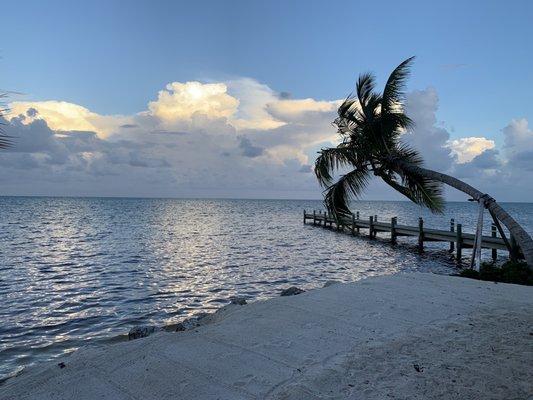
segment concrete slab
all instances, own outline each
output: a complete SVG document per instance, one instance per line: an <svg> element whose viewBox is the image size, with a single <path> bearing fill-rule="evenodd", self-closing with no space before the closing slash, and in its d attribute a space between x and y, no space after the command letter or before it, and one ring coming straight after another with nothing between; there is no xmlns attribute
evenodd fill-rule
<svg viewBox="0 0 533 400"><path fill-rule="evenodd" d="M57 362L34 366L0 387L0 399L143 399L280 399L383 398L394 393L394 388L401 388L404 396L415 398L445 398L449 397L490 398L493 393L505 393L518 399L533 391L530 363L532 359L531 338L533 287L489 283L438 275L414 273L373 278L350 284L339 284L294 296L224 308L205 320L205 324L189 331L173 333L161 332L146 338L99 348L91 347L79 350L65 360L66 368L58 368ZM471 385L477 374L484 379L491 379L493 388L489 391ZM414 366L418 359L425 363L418 373ZM457 344L454 353L446 350ZM441 382L460 382L446 385Z"/></svg>

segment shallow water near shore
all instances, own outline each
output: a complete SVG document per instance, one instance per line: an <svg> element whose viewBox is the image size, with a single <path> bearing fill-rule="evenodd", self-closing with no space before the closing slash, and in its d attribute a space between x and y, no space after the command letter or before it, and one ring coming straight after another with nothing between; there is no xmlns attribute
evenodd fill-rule
<svg viewBox="0 0 533 400"><path fill-rule="evenodd" d="M445 273L457 272L445 243L430 244L424 254L416 253L414 240L402 238L399 246L390 246L385 239L373 241L302 224L302 210L322 209L321 201L257 200L216 200L0 197L1 217L0 228L0 377L9 375L20 368L35 362L61 356L89 343L105 343L119 339L133 326L143 324L164 325L174 323L195 313L214 310L227 303L230 296L237 295L253 299L262 299L278 295L281 289L293 285L305 288L321 287L327 280L352 281L375 275L414 271ZM426 226L447 230L451 216L461 223L465 232L473 232L478 208L472 203L448 203L445 215L435 216L408 202L356 202L353 207L364 217L377 214L384 222L397 215L399 223L416 225L419 216L424 217ZM503 206L530 232L533 226L533 204L510 203ZM485 231L490 232L490 223L485 223Z"/></svg>

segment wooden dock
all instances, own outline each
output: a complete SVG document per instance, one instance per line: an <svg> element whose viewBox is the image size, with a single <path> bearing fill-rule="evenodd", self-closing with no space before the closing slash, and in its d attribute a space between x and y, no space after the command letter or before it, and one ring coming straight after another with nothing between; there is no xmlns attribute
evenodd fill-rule
<svg viewBox="0 0 533 400"><path fill-rule="evenodd" d="M309 213L304 210L303 215L303 222L312 221L313 225L331 228L350 233L353 235L360 234L361 229L368 231L368 237L374 240L379 232L390 233L390 241L396 244L398 237L418 237L418 248L420 252L424 251L424 242L448 242L450 252L455 251L457 263L461 262L463 249L473 248L475 241L475 234L463 233L461 224L457 224L451 218L449 230L432 229L424 227L424 221L420 217L418 226L410 226L398 224L397 217L391 218L390 222L384 222L378 221L377 215L366 218L360 218L359 212L354 213L351 218L343 217L337 221L332 215L321 211ZM491 236L482 235L481 247L492 250L492 259L496 261L498 249L508 251L510 259L516 259L519 251L513 239L509 244L505 238L498 237L496 225L492 224Z"/></svg>

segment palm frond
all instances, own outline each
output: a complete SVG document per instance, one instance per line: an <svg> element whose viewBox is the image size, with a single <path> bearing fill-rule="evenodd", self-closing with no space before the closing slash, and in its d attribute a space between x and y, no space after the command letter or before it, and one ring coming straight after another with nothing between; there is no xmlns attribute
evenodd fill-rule
<svg viewBox="0 0 533 400"><path fill-rule="evenodd" d="M367 104L369 98L373 95L375 86L375 77L370 73L364 73L359 76L356 86L357 96L362 107Z"/></svg>
<svg viewBox="0 0 533 400"><path fill-rule="evenodd" d="M415 166L422 166L423 162L423 159L419 152L408 145L403 143L399 143L393 151L392 158L393 160L397 159Z"/></svg>
<svg viewBox="0 0 533 400"><path fill-rule="evenodd" d="M366 169L354 169L354 170L340 177L338 181L327 188L325 192L324 204L326 208L337 220L341 217L350 215L349 203L351 199L359 197L362 193L368 184L370 175L369 171Z"/></svg>
<svg viewBox="0 0 533 400"><path fill-rule="evenodd" d="M398 138L401 133L414 126L414 122L403 112L396 112L392 113L381 114L381 118L382 128L386 136L393 138Z"/></svg>
<svg viewBox="0 0 533 400"><path fill-rule="evenodd" d="M443 187L442 183L417 172L417 167L422 167L423 163L423 159L418 151L404 144L398 144L393 150L392 154L387 158L382 160L382 165L383 169L390 172L389 176L384 178L382 173L378 173L385 182L417 204L427 207L433 212L438 213L442 213L444 208ZM394 173L398 174L401 181L401 185L397 181Z"/></svg>
<svg viewBox="0 0 533 400"><path fill-rule="evenodd" d="M356 86L357 95L361 109L362 113L366 120L370 122L376 117L381 105L381 95L374 92L375 84L375 78L372 74L368 73L364 73L359 76Z"/></svg>
<svg viewBox="0 0 533 400"><path fill-rule="evenodd" d="M391 74L388 79L384 89L382 105L382 114L386 114L394 111L395 107L400 104L404 96L403 91L405 83L409 75L411 65L415 57L414 56L407 59L397 66Z"/></svg>
<svg viewBox="0 0 533 400"><path fill-rule="evenodd" d="M442 213L444 209L443 186L442 182L433 180L425 176L412 171L413 170L401 170L400 175L402 180L403 186L409 190L410 196L406 196L417 204L427 207L431 211L435 213Z"/></svg>
<svg viewBox="0 0 533 400"><path fill-rule="evenodd" d="M349 166L353 167L356 162L355 156L352 148L341 145L333 148L323 149L318 153L320 154L315 161L315 169L314 167L315 174L321 186L326 187L330 186L333 180L333 173L340 168Z"/></svg>
<svg viewBox="0 0 533 400"><path fill-rule="evenodd" d="M339 117L335 119L334 123L339 129L339 133L342 135L347 134L351 130L353 125L357 126L364 123L364 115L361 114L359 105L357 100L351 93L338 108L338 113Z"/></svg>

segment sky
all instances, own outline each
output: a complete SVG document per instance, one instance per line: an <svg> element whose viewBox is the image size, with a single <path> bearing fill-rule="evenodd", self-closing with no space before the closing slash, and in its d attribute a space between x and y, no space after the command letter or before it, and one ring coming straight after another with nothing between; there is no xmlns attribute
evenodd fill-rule
<svg viewBox="0 0 533 400"><path fill-rule="evenodd" d="M4 131L16 138L13 148L0 153L0 195L294 198L321 198L321 191L310 168L320 148L335 145L338 138L332 123L340 100L352 91L359 72L373 71L381 88L393 68L407 57L417 56L407 87L406 110L417 126L403 138L424 153L427 166L456 176L503 201L533 201L533 55L531 50L533 3L529 1L366 2L354 1L155 1L28 2L4 4L0 29L0 90L7 92L10 112L3 117ZM400 199L393 191L373 181L365 199ZM448 199L465 199L460 194L448 191Z"/></svg>

